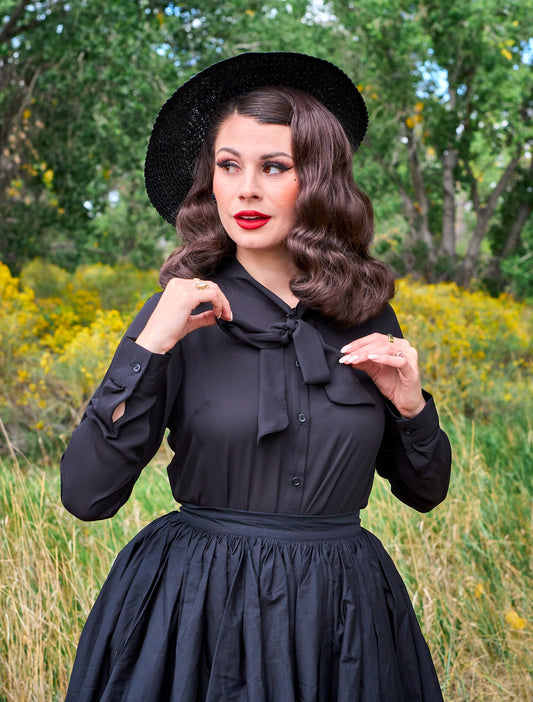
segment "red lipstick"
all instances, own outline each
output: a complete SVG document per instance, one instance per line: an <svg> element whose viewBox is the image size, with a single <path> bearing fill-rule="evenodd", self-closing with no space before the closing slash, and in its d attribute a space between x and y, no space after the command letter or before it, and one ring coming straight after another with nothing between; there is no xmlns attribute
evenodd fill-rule
<svg viewBox="0 0 533 702"><path fill-rule="evenodd" d="M270 216L254 210L243 210L245 211L240 211L234 215L234 219L240 227L247 230L251 230L259 228L265 225L270 220Z"/></svg>

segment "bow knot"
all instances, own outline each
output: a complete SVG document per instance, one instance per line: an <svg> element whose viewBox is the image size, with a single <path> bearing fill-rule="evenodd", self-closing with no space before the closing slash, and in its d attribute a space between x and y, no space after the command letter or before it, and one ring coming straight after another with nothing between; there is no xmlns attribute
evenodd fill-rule
<svg viewBox="0 0 533 702"><path fill-rule="evenodd" d="M243 343L250 345L260 350L258 426L257 442L265 435L281 431L287 427L289 422L287 409L286 382L283 357L283 348L293 343L303 380L307 384L325 386L328 395L332 401L348 404L368 401L368 396L363 390L364 398L356 390L361 387L357 376L349 369L338 364L339 351L325 343L321 335L314 326L302 318L303 310L299 313L294 310L282 321L273 323L265 329L258 328L251 323L236 316L233 322L218 320L219 327L232 337ZM359 400L355 399L359 394Z"/></svg>
<svg viewBox="0 0 533 702"><path fill-rule="evenodd" d="M285 321L278 326L280 326L282 333L283 340L287 339L286 340L287 345L291 338L300 324L300 319L296 317L294 313L287 314L287 316ZM274 329L278 325L273 325Z"/></svg>

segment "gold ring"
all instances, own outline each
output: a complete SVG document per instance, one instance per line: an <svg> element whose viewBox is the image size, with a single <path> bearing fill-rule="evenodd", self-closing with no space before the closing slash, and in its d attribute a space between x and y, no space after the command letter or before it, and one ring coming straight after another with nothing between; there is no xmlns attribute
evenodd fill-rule
<svg viewBox="0 0 533 702"><path fill-rule="evenodd" d="M392 334L390 333L388 333L388 340L390 343L394 343L394 338Z"/></svg>
<svg viewBox="0 0 533 702"><path fill-rule="evenodd" d="M209 286L207 282L202 281L198 278L194 278L193 281L195 281L197 289L204 290L209 288Z"/></svg>

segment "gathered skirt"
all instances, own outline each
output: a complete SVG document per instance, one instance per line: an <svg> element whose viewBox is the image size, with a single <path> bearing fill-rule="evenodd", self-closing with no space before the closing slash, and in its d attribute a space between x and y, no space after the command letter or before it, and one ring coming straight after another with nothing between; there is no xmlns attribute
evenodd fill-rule
<svg viewBox="0 0 533 702"><path fill-rule="evenodd" d="M142 530L119 554L89 616L81 636L65 702L439 702L443 700L431 657L400 575L378 539L360 526L357 512L329 517L265 514L183 505L180 511L161 516Z"/></svg>

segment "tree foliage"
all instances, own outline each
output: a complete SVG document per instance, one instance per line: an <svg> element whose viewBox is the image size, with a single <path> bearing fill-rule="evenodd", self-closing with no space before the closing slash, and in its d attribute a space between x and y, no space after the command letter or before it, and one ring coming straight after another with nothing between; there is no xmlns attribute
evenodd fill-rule
<svg viewBox="0 0 533 702"><path fill-rule="evenodd" d="M488 254L490 242L494 254L509 253L519 244L531 211L531 151L533 143L533 45L533 17L529 3L512 0L430 0L421 3L408 0L359 1L334 3L335 12L352 47L344 65L358 67L351 72L359 75L374 113L373 127L369 136L367 157L381 163L381 173L400 195L409 232L407 247L419 256L428 279L454 277L465 286L469 284L480 263L483 246ZM510 209L506 204L518 199L523 203L522 209ZM512 230L516 233L506 249ZM499 241L492 235L499 231Z"/></svg>
<svg viewBox="0 0 533 702"><path fill-rule="evenodd" d="M371 129L355 163L357 181L373 197L378 217L377 249L402 273L418 270L430 280L454 279L465 285L481 275L493 291L508 287L529 295L533 278L527 265L533 246L532 202L533 17L527 0L312 0L210 0L174 3L151 0L10 1L0 0L0 114L0 213L1 225L0 256L16 271L26 259L39 255L71 268L82 262L126 258L144 266L158 265L175 233L148 207L143 188L142 167L149 130L159 105L177 85L211 62L244 51L292 50L311 53L334 61L359 83L371 111Z"/></svg>

